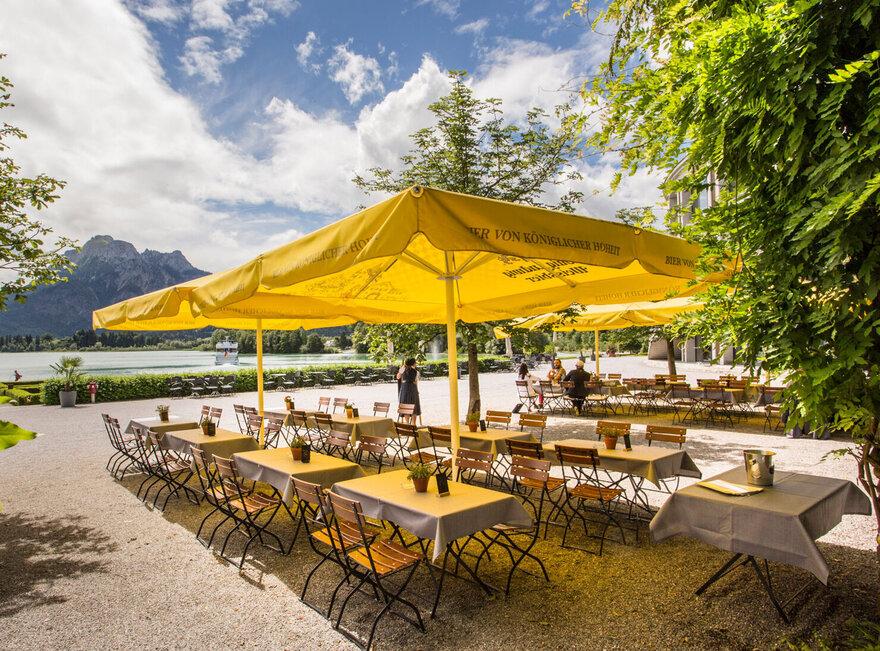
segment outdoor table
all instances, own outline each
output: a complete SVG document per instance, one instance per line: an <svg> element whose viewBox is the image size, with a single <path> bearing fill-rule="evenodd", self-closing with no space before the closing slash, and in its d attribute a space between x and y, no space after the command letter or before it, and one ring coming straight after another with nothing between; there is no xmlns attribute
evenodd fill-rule
<svg viewBox="0 0 880 651"><path fill-rule="evenodd" d="M788 619L772 589L767 560L793 565L810 572L826 586L830 569L814 541L837 525L844 514L872 514L870 501L851 481L776 470L773 486L764 487L761 492L746 496L729 496L695 484L675 492L655 516L650 525L653 538L658 542L679 534L684 534L733 553L733 557L695 593L700 594L716 581L737 567L750 564L758 575L775 608L786 623ZM711 478L739 484L747 484L746 470L740 466ZM756 561L755 557L765 559L765 577Z"/></svg>
<svg viewBox="0 0 880 651"><path fill-rule="evenodd" d="M391 418L374 416L363 415L357 418L350 418L342 414L330 414L333 428L337 430L350 433L350 442L354 447L360 435L378 436L387 438L396 436L396 431L393 424L394 422Z"/></svg>
<svg viewBox="0 0 880 651"><path fill-rule="evenodd" d="M509 440L536 442L531 432L490 428L484 431L471 432L465 429L459 433L459 447L480 452L490 452L495 456L507 453L506 446L501 442ZM416 444L419 449L431 447L432 443L427 428L418 428L419 438ZM450 428L448 424L443 428Z"/></svg>
<svg viewBox="0 0 880 651"><path fill-rule="evenodd" d="M186 421L182 417L174 415L169 415L169 422L164 422L158 417L140 417L130 420L124 432L128 434L133 433L133 427L138 426L142 428L151 430L161 435L169 431L193 429L198 427L198 422Z"/></svg>
<svg viewBox="0 0 880 651"><path fill-rule="evenodd" d="M245 478L266 483L278 491L287 505L293 504L293 496L291 476L327 488L337 482L365 476L363 469L355 463L327 455L312 452L309 464L292 459L290 448L282 448L238 452L233 455L239 474Z"/></svg>
<svg viewBox="0 0 880 651"><path fill-rule="evenodd" d="M359 501L365 516L389 522L405 529L423 541L434 540L432 560L436 560L444 551L444 570L436 590L432 618L435 614L441 591L447 558L451 554L487 593L492 593L452 547L457 539L467 537L501 523L517 526L528 527L533 525L533 521L520 502L513 495L455 481L449 480L449 495L442 497L438 495L435 481L431 481L427 492L418 494L406 479L407 470L399 470L336 483L331 490L339 496Z"/></svg>
<svg viewBox="0 0 880 651"><path fill-rule="evenodd" d="M627 451L619 444L615 450L606 449L603 442L578 439L566 439L559 441L545 443L543 447L547 459L554 464L559 464L554 451L556 445L596 449L603 468L610 471L644 478L659 488L661 479L666 479L676 476L699 478L703 475L693 460L685 450L657 446L633 445L631 451Z"/></svg>
<svg viewBox="0 0 880 651"><path fill-rule="evenodd" d="M166 432L162 439L163 446L175 451L186 454L190 454L190 447L194 446L202 450L207 454L209 461L216 455L225 458L231 457L234 453L239 452L258 449L258 444L253 437L217 427L215 436L206 436L199 426L191 429Z"/></svg>

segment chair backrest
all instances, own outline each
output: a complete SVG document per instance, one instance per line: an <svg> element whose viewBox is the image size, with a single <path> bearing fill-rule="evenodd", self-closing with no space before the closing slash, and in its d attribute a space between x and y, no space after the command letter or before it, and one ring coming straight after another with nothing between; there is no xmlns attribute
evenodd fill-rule
<svg viewBox="0 0 880 651"><path fill-rule="evenodd" d="M616 380L620 381L622 378L622 374L620 373L608 373L607 375L607 379L610 380Z"/></svg>
<svg viewBox="0 0 880 651"><path fill-rule="evenodd" d="M333 413L336 413L337 408L345 409L345 405L349 403L347 398L334 398L332 404L333 409Z"/></svg>
<svg viewBox="0 0 880 651"><path fill-rule="evenodd" d="M368 556L372 566L372 557L369 553L369 539L365 530L367 523L364 517L360 503L340 496L331 491L326 493L330 508L335 517L333 525L337 530L338 536L330 536L331 540L339 553L343 553L347 550L336 547L343 541L355 539L358 544L362 545Z"/></svg>
<svg viewBox="0 0 880 651"><path fill-rule="evenodd" d="M492 452L484 452L462 448L458 448L456 459L456 466L461 469L473 470L483 472L488 475L492 473L493 457Z"/></svg>
<svg viewBox="0 0 880 651"><path fill-rule="evenodd" d="M313 415L315 421L318 429L323 431L328 432L332 429L332 419L330 415L320 412Z"/></svg>
<svg viewBox="0 0 880 651"><path fill-rule="evenodd" d="M293 427L297 429L304 426L308 428L308 416L304 410L290 410Z"/></svg>
<svg viewBox="0 0 880 651"><path fill-rule="evenodd" d="M509 428L512 416L512 412L489 410L487 410L485 419L488 424L494 423L504 425L505 429Z"/></svg>
<svg viewBox="0 0 880 651"><path fill-rule="evenodd" d="M646 437L649 447L653 441L660 441L678 443L680 449L685 441L687 432L686 428L681 427L654 425L648 424L646 430Z"/></svg>
<svg viewBox="0 0 880 651"><path fill-rule="evenodd" d="M217 425L219 426L222 413L222 408L216 407L211 407L209 414L209 418Z"/></svg>
<svg viewBox="0 0 880 651"><path fill-rule="evenodd" d="M548 481L551 464L549 460L539 459L514 454L512 457L510 472L515 479L530 479L536 481L545 483Z"/></svg>
<svg viewBox="0 0 880 651"><path fill-rule="evenodd" d="M206 405L202 405L201 410L201 418L210 418L211 408L210 406Z"/></svg>
<svg viewBox="0 0 880 651"><path fill-rule="evenodd" d="M509 453L514 456L527 457L535 459L543 459L543 451L541 443L530 441L522 441L507 439L506 442Z"/></svg>
<svg viewBox="0 0 880 651"><path fill-rule="evenodd" d="M395 422L394 425L398 438L407 437L412 437L417 440L418 436L418 429L416 425L407 423Z"/></svg>
<svg viewBox="0 0 880 651"><path fill-rule="evenodd" d="M373 409L373 415L377 416L381 415L386 417L390 409L390 403L386 402L374 402Z"/></svg>
<svg viewBox="0 0 880 651"><path fill-rule="evenodd" d="M442 427L428 426L428 433L435 447L451 447L452 441L451 429L447 427Z"/></svg>
<svg viewBox="0 0 880 651"><path fill-rule="evenodd" d="M350 445L350 440L351 434L347 432L331 429L325 442L325 445L328 446L344 448Z"/></svg>
<svg viewBox="0 0 880 651"><path fill-rule="evenodd" d="M562 465L568 464L568 465L584 467L594 469L600 464L597 450L593 448L575 447L556 444L555 449L557 458Z"/></svg>
<svg viewBox="0 0 880 651"><path fill-rule="evenodd" d="M748 382L744 380L728 380L728 387L732 389L744 389L748 386Z"/></svg>
<svg viewBox="0 0 880 651"><path fill-rule="evenodd" d="M324 490L321 485L310 483L298 478L291 476L292 485L295 499L300 502L305 502L317 507L324 513L326 506L324 495Z"/></svg>
<svg viewBox="0 0 880 651"><path fill-rule="evenodd" d="M248 413L246 416L246 420L248 432L249 435L256 438L259 437L259 433L263 423L263 418L257 413Z"/></svg>
<svg viewBox="0 0 880 651"><path fill-rule="evenodd" d="M284 423L283 419L271 417L266 417L264 420L264 439L266 447L276 447L281 433L283 429Z"/></svg>
<svg viewBox="0 0 880 651"><path fill-rule="evenodd" d="M541 429L540 430L543 436L543 431L546 427L547 414L519 413L519 424L521 431L526 427Z"/></svg>
<svg viewBox="0 0 880 651"><path fill-rule="evenodd" d="M596 426L597 432L600 436L606 431L611 431L618 436L622 436L625 434L630 433L631 429L631 423L612 421L598 420Z"/></svg>
<svg viewBox="0 0 880 651"><path fill-rule="evenodd" d="M327 413L329 411L329 407L331 403L331 398L328 396L319 397L318 404L318 411Z"/></svg>
<svg viewBox="0 0 880 651"><path fill-rule="evenodd" d="M385 455L387 445L387 441L386 437L367 435L361 435L358 439L358 449L368 453L382 456Z"/></svg>
<svg viewBox="0 0 880 651"><path fill-rule="evenodd" d="M409 419L414 416L415 406L414 404L402 403L398 405L397 415L398 413L398 420Z"/></svg>

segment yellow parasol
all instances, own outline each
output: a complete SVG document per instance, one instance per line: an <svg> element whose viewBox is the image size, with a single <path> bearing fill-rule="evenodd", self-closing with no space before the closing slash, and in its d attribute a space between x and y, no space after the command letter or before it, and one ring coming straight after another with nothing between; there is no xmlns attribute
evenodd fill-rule
<svg viewBox="0 0 880 651"><path fill-rule="evenodd" d="M681 239L612 222L556 211L417 186L232 269L123 302L94 312L95 327L146 330L214 326L235 328L248 321L260 328L309 327L361 321L375 323L446 323L449 349L450 412L454 447L458 448L458 410L455 320L471 322L523 317L562 309L575 302L597 304L656 299L684 290L691 278L700 248Z"/></svg>

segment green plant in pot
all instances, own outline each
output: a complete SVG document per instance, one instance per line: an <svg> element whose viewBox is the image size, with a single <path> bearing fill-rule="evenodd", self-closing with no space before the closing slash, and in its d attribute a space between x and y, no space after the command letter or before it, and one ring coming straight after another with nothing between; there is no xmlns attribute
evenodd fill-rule
<svg viewBox="0 0 880 651"><path fill-rule="evenodd" d="M306 443L306 439L301 436L296 434L290 441L289 445L291 450L292 458L295 460L301 460L303 447Z"/></svg>
<svg viewBox="0 0 880 651"><path fill-rule="evenodd" d="M432 474L431 468L425 464L419 463L411 467L407 478L412 481L416 492L427 492L428 481Z"/></svg>
<svg viewBox="0 0 880 651"><path fill-rule="evenodd" d="M616 448L618 437L620 433L618 429L603 427L599 428L598 432L602 437L607 449L612 450Z"/></svg>
<svg viewBox="0 0 880 651"><path fill-rule="evenodd" d="M156 408L157 414L158 412L159 417L162 422L169 422L169 405L160 404Z"/></svg>
<svg viewBox="0 0 880 651"><path fill-rule="evenodd" d="M77 392L74 388L74 383L82 374L81 368L83 364L82 358L78 356L62 356L57 364L50 364L50 368L61 378L65 385L65 389L59 392L59 400L61 407L73 407L76 403Z"/></svg>
<svg viewBox="0 0 880 651"><path fill-rule="evenodd" d="M468 413L465 420L468 427L471 432L476 432L479 424L480 418L480 412L477 411Z"/></svg>
<svg viewBox="0 0 880 651"><path fill-rule="evenodd" d="M200 425L203 431L206 436L215 436L216 432L216 426L214 422L207 416L203 416L200 421Z"/></svg>

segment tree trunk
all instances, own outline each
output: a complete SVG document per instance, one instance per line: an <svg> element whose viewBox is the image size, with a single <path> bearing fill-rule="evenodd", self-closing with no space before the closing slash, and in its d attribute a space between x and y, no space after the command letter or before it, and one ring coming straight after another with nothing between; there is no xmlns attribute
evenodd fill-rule
<svg viewBox="0 0 880 651"><path fill-rule="evenodd" d="M675 347L672 339L667 338L666 341L667 351L668 371L670 375L677 375L675 357Z"/></svg>
<svg viewBox="0 0 880 651"><path fill-rule="evenodd" d="M467 343L468 363L469 391L469 402L468 413L480 411L481 407L479 380L478 353L476 343Z"/></svg>

